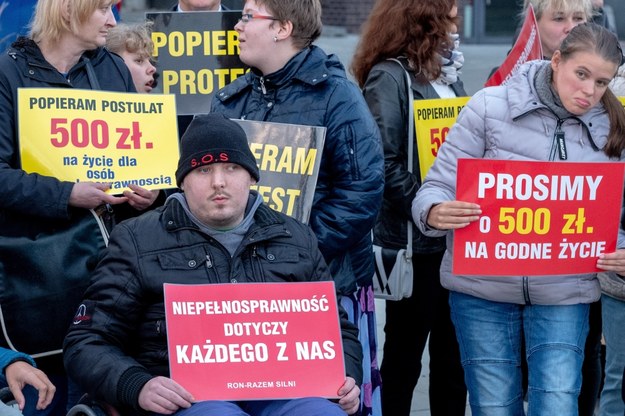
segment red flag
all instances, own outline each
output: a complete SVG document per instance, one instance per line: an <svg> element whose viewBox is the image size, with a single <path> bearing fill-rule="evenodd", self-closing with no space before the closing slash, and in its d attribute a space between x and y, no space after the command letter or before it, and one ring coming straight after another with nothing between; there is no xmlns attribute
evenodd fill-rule
<svg viewBox="0 0 625 416"><path fill-rule="evenodd" d="M520 33L508 56L497 70L488 80L485 84L485 87L504 84L517 70L522 64L528 61L543 58L541 43L533 7L530 5Z"/></svg>

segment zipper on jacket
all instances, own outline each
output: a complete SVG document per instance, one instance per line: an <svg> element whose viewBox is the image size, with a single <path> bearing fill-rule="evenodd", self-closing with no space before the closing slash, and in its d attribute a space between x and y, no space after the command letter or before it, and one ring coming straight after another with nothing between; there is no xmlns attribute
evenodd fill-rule
<svg viewBox="0 0 625 416"><path fill-rule="evenodd" d="M556 159L556 154L558 155L558 159L563 160L567 160L568 156L567 155L565 138L565 134L562 129L562 125L564 120L558 118L556 127L554 133L551 149L550 153L549 160L552 161Z"/></svg>
<svg viewBox="0 0 625 416"><path fill-rule="evenodd" d="M555 139L558 152L560 160L567 160L567 155L565 139L565 134L561 127L562 125L562 120L559 119L554 134L554 139Z"/></svg>
<svg viewBox="0 0 625 416"><path fill-rule="evenodd" d="M266 95L267 93L267 91L264 82L264 77L260 77L259 80L261 88L263 95Z"/></svg>
<svg viewBox="0 0 625 416"><path fill-rule="evenodd" d="M252 267L254 274L254 281L258 282L263 281L264 281L262 270L262 266L261 264L260 257L257 253L257 246L253 244L252 248L251 257L250 255L252 262L251 260Z"/></svg>
<svg viewBox="0 0 625 416"><path fill-rule="evenodd" d="M212 261L209 254L206 254L206 268L209 269L213 267Z"/></svg>
<svg viewBox="0 0 625 416"><path fill-rule="evenodd" d="M110 204L106 203L102 207L97 209L97 213L98 213L103 223L105 228L106 228L107 234L111 235L110 234L115 225L115 220L114 209Z"/></svg>

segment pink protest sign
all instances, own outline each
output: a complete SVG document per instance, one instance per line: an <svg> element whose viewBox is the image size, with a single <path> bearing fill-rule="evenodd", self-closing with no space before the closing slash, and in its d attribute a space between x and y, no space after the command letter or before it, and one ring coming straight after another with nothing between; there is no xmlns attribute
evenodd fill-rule
<svg viewBox="0 0 625 416"><path fill-rule="evenodd" d="M164 284L171 377L192 393L197 400L226 400L281 399L312 396L335 397L345 378L343 351L334 282L285 283L181 285Z"/></svg>

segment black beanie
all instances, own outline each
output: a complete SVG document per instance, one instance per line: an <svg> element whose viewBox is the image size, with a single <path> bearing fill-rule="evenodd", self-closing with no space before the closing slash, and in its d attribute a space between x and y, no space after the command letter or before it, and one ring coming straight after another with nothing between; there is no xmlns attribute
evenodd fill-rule
<svg viewBox="0 0 625 416"><path fill-rule="evenodd" d="M180 186L185 176L192 170L198 167L214 163L235 163L245 168L255 180L259 181L259 170L254 157L249 147L246 134L240 125L221 114L210 114L194 117L181 139L180 148L180 157L176 173L177 184Z"/></svg>

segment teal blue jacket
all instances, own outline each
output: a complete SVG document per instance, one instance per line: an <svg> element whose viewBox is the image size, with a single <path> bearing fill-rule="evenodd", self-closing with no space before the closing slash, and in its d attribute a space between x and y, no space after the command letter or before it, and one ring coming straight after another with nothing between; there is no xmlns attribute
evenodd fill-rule
<svg viewBox="0 0 625 416"><path fill-rule="evenodd" d="M0 348L0 368L2 371L2 377L4 377L4 373L6 368L11 364L17 361L25 361L35 367L35 362L29 355L4 348Z"/></svg>

